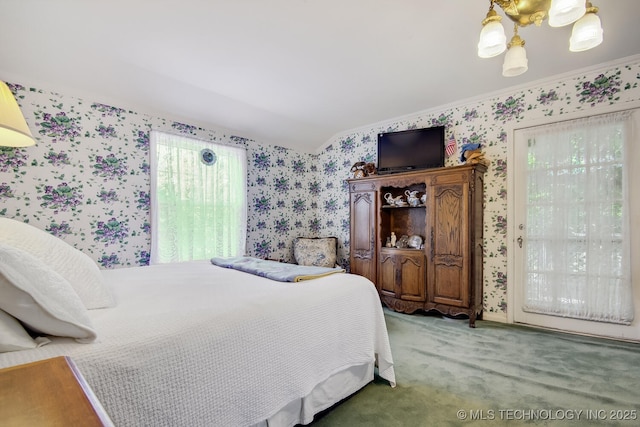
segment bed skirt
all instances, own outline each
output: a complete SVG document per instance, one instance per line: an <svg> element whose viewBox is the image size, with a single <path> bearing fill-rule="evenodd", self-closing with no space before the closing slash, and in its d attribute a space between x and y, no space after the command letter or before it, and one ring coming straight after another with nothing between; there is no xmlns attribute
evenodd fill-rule
<svg viewBox="0 0 640 427"><path fill-rule="evenodd" d="M373 363L348 368L337 373L315 386L309 394L286 405L266 420L251 427L289 427L298 424L306 425L313 421L314 415L329 408L338 402L350 396L374 380L375 367ZM338 400L335 396L341 396Z"/></svg>

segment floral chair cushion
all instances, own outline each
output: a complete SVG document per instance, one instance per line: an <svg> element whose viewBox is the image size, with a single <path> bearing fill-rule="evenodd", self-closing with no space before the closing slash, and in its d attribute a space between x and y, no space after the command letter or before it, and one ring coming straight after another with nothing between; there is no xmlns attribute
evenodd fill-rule
<svg viewBox="0 0 640 427"><path fill-rule="evenodd" d="M294 259L298 265L326 267L335 267L337 262L337 237L317 238L311 238L299 237L294 240L293 245Z"/></svg>

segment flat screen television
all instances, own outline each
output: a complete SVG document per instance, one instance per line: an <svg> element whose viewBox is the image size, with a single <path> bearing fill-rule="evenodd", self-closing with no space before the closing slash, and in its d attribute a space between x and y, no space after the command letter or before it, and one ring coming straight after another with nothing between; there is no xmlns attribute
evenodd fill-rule
<svg viewBox="0 0 640 427"><path fill-rule="evenodd" d="M378 134L378 174L386 174L440 167L444 167L445 141L445 126L436 126L428 128L414 129L403 131L382 133Z"/></svg>

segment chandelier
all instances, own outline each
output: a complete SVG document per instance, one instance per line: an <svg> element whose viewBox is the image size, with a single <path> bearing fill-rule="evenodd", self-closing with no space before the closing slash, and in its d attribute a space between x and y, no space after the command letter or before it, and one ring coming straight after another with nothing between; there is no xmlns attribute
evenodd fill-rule
<svg viewBox="0 0 640 427"><path fill-rule="evenodd" d="M503 65L503 76L510 77L520 75L528 70L528 62L524 48L525 42L518 34L518 28L534 24L540 27L544 19L548 19L550 27L560 27L574 23L569 43L569 51L576 52L587 50L599 45L603 39L603 32L600 20L597 14L598 8L593 6L590 1L580 0L490 0L490 7L486 17L482 22L483 26L478 45L478 57L483 58L490 58L498 55L507 50ZM514 21L514 35L507 45L505 32L501 22L502 18L494 9L495 4L500 5L507 17Z"/></svg>

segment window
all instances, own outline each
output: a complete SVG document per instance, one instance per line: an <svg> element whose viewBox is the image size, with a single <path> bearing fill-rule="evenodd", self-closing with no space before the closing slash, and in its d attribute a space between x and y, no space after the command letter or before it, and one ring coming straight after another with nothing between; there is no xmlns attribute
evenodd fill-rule
<svg viewBox="0 0 640 427"><path fill-rule="evenodd" d="M152 233L151 264L206 259L216 256L231 256L244 255L246 244L247 205L246 198L247 163L245 149L203 141L183 136L151 131L151 181Z"/></svg>

